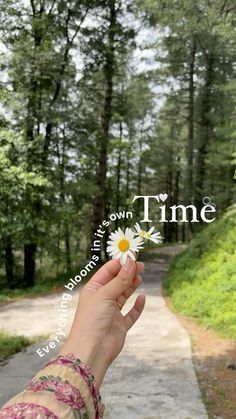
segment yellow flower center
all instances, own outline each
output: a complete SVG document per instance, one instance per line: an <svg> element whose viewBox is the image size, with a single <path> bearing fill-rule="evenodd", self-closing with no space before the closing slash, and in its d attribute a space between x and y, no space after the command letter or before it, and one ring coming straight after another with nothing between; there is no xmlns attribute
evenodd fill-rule
<svg viewBox="0 0 236 419"><path fill-rule="evenodd" d="M123 239L119 241L118 246L119 251L124 252L126 252L129 248L129 241L127 239Z"/></svg>
<svg viewBox="0 0 236 419"><path fill-rule="evenodd" d="M139 233L139 235L143 238L150 238L151 236L151 234L146 232L146 231L141 230Z"/></svg>

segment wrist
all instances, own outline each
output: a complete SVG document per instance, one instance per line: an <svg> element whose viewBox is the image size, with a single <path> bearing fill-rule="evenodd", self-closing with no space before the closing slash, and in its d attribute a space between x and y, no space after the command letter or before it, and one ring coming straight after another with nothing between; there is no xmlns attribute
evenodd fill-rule
<svg viewBox="0 0 236 419"><path fill-rule="evenodd" d="M96 354L96 350L95 346L91 345L88 344L82 341L78 341L74 342L68 339L66 343L64 345L60 352L60 355L65 355L69 353L72 353L75 357L79 359L90 367L93 365L94 359Z"/></svg>
<svg viewBox="0 0 236 419"><path fill-rule="evenodd" d="M92 364L91 369L93 375L98 385L98 387L100 387L102 383L109 365L105 356L103 352L98 350Z"/></svg>
<svg viewBox="0 0 236 419"><path fill-rule="evenodd" d="M85 341L81 340L74 340L69 338L63 347L59 354L60 355L66 355L69 353L71 353L82 362L88 366L94 376L95 380L100 387L108 367L108 363L105 357L102 352L98 350L98 345L94 343L89 343Z"/></svg>

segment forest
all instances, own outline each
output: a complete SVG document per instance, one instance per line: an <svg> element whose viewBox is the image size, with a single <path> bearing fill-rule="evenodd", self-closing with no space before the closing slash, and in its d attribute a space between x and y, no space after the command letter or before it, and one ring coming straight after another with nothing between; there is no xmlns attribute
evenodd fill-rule
<svg viewBox="0 0 236 419"><path fill-rule="evenodd" d="M235 63L236 51L235 15L236 5L234 0L36 0L2 0L0 6L0 72L0 104L0 283L3 288L30 288L47 275L54 277L74 271L90 257L89 253L94 234L109 214L121 211L133 211L137 221L141 219L144 210L140 200L133 204L133 196L168 193L168 206L193 204L200 212L203 197L210 197L216 206L218 219L235 201L236 127L235 117L236 69ZM166 243L190 241L199 230L207 228L203 223L157 223L157 227L162 233ZM118 219L113 225L118 228Z"/></svg>

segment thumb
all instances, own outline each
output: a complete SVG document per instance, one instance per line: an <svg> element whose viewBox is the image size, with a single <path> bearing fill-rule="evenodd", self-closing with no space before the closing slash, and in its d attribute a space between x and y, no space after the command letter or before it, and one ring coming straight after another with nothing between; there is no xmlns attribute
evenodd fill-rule
<svg viewBox="0 0 236 419"><path fill-rule="evenodd" d="M101 289L101 291L103 295L106 299L110 299L114 300L118 298L126 289L129 286L133 279L135 275L136 271L136 264L133 260L128 257L127 258L126 263L122 266L117 276L115 277Z"/></svg>

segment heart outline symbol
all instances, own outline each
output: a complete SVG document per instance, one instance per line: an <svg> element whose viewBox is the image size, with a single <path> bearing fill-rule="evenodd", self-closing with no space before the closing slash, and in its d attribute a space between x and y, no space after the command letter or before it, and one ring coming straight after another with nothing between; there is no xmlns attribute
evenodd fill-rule
<svg viewBox="0 0 236 419"><path fill-rule="evenodd" d="M168 194L164 193L166 194L159 194L159 197L162 202L165 202L167 200L168 196Z"/></svg>

